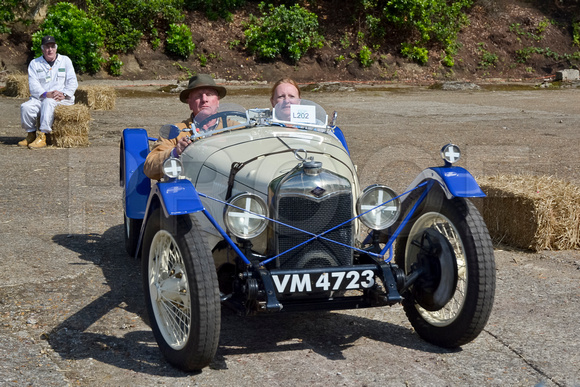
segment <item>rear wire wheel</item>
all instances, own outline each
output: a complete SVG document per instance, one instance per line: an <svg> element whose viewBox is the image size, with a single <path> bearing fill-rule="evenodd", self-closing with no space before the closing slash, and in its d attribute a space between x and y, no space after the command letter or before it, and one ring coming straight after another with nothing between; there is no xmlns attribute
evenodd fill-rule
<svg viewBox="0 0 580 387"><path fill-rule="evenodd" d="M439 188L435 188L428 195L424 203L418 209L418 215L411 220L397 241L395 259L398 264L407 274L421 266L427 274L412 285L403 302L403 306L409 320L416 331L423 339L439 346L451 348L458 347L475 339L486 325L492 309L495 291L495 264L492 243L482 217L473 204L465 198L457 198L447 199ZM405 207L410 207L415 200L407 200Z"/></svg>
<svg viewBox="0 0 580 387"><path fill-rule="evenodd" d="M165 218L162 210L158 209L152 213L147 224L142 252L143 278L145 298L151 326L158 345L168 362L185 371L194 371L202 369L212 361L217 350L219 339L221 314L217 276L211 253L197 221L188 215Z"/></svg>

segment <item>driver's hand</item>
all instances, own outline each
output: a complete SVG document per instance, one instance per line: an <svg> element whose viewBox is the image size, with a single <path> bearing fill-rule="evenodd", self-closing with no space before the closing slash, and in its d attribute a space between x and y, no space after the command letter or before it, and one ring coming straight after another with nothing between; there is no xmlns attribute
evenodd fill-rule
<svg viewBox="0 0 580 387"><path fill-rule="evenodd" d="M177 156L181 155L182 153L189 144L191 144L192 141L190 140L189 136L185 136L181 138L180 138L177 143L175 149Z"/></svg>

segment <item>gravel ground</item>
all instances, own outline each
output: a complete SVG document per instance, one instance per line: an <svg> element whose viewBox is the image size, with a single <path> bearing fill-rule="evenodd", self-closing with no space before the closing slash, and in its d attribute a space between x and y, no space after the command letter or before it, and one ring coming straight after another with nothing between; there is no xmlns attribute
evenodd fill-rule
<svg viewBox="0 0 580 387"><path fill-rule="evenodd" d="M0 95L0 168L4 172L0 189L0 385L12 386L207 385L234 386L258 385L431 386L489 385L496 386L580 386L580 344L577 337L580 311L580 251L532 253L496 246L497 286L495 306L488 324L477 340L453 352L423 342L413 331L400 306L325 313L286 314L241 318L224 309L220 345L213 364L199 373L182 373L166 363L158 350L146 318L138 262L126 256L123 245L121 189L118 183L119 136L125 127L142 127L155 137L161 124L182 120L189 112L174 94L158 92L159 85L146 82L135 84L116 84L119 95L114 111L93 111L89 148L27 150L15 145L24 136L19 122L19 105L24 101ZM465 156L460 164L476 175L503 173L548 174L580 185L580 110L580 90L528 90L501 88L453 92L413 87L359 87L355 92L307 93L303 96L339 113L339 123L346 136L364 185L381 181L400 191L426 166L440 165L438 150L449 140L461 146ZM268 101L267 86L231 87L227 100L248 107L265 107Z"/></svg>

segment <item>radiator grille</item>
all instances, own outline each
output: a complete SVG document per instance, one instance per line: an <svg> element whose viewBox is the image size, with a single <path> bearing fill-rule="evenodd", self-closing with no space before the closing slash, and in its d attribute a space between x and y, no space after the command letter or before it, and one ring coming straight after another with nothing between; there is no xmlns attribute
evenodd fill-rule
<svg viewBox="0 0 580 387"><path fill-rule="evenodd" d="M352 218L352 201L350 192L334 195L322 200L313 200L304 196L284 197L279 200L278 207L278 216L280 221L289 225L314 234L318 234ZM352 250L348 248L326 240L318 239L310 242L282 255L279 259L279 267L284 269L301 268L307 268L348 265L352 264ZM312 236L286 226L278 224L276 230L278 253L282 252L310 239ZM329 239L348 245L352 245L352 222L349 222L323 236Z"/></svg>

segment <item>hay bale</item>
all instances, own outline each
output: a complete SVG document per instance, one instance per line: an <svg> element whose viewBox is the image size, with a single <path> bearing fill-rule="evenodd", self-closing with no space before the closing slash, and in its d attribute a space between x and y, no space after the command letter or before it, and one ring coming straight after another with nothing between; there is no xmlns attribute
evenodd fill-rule
<svg viewBox="0 0 580 387"><path fill-rule="evenodd" d="M477 178L478 182L488 197L480 202L478 207L484 218L491 236L495 242L501 242L516 247L535 251L546 250L563 250L580 248L580 187L564 181L548 176L514 175L502 175Z"/></svg>
<svg viewBox="0 0 580 387"><path fill-rule="evenodd" d="M4 90L4 94L11 97L22 98L29 98L30 96L28 80L28 75L20 73L10 74L5 79L6 86Z"/></svg>
<svg viewBox="0 0 580 387"><path fill-rule="evenodd" d="M114 109L116 100L116 92L114 88L107 86L80 86L75 93L75 101L86 105L93 110L110 110Z"/></svg>
<svg viewBox="0 0 580 387"><path fill-rule="evenodd" d="M70 148L71 147L83 147L89 145L88 134L89 134L90 112L88 106L81 104L73 105L58 105L55 110L55 115L54 122L52 127L51 144L58 147Z"/></svg>

